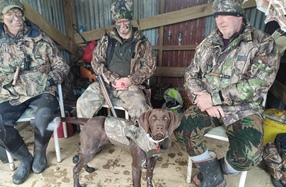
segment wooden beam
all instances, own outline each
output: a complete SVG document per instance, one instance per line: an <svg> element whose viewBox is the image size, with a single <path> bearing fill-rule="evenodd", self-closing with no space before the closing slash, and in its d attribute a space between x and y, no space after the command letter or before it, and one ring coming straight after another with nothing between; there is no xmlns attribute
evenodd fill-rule
<svg viewBox="0 0 286 187"><path fill-rule="evenodd" d="M175 45L171 45L169 46L164 46L163 49L160 50L165 51L174 51L178 50L182 51L187 50L185 51L191 50L195 50L195 49L197 45L185 45L179 46ZM155 50L159 50L160 48L160 46L152 46L152 49Z"/></svg>
<svg viewBox="0 0 286 187"><path fill-rule="evenodd" d="M153 76L166 77L184 77L185 69L187 68L183 67L166 67L160 66L162 67L157 67L155 71Z"/></svg>
<svg viewBox="0 0 286 187"><path fill-rule="evenodd" d="M208 3L206 4L200 5L180 10L176 11L169 12L164 14L160 14L155 16L150 17L132 21L133 25L137 27L141 30L145 30L155 28L162 26L173 24L181 22L200 18L212 15L212 3ZM100 39L103 35L105 31L109 30L114 26L110 26L102 28L92 30L85 32L81 33L85 38L87 41L96 40ZM256 4L255 0L250 0L243 4L244 8L251 8L256 6ZM83 42L83 41L78 34L75 34L75 43L79 44Z"/></svg>
<svg viewBox="0 0 286 187"><path fill-rule="evenodd" d="M67 37L60 31L50 23L41 15L31 6L25 1L23 1L23 4L25 8L25 16L47 34L57 43L65 49L71 53L74 53L74 51L77 47L75 43L69 38Z"/></svg>
<svg viewBox="0 0 286 187"><path fill-rule="evenodd" d="M64 13L65 17L66 32L67 36L71 42L72 41L74 40L73 20L73 16L72 12L73 6L73 1L69 0L63 0ZM72 47L71 59L74 59L76 55L77 51L77 46L73 44Z"/></svg>
<svg viewBox="0 0 286 187"><path fill-rule="evenodd" d="M270 92L281 101L282 101L282 103L286 105L286 86L279 82L280 81L275 80L275 81L270 89Z"/></svg>

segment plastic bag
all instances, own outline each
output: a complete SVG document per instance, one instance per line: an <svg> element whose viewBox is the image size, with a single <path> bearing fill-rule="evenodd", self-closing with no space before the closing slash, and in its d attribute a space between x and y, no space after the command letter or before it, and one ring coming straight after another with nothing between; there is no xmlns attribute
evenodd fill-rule
<svg viewBox="0 0 286 187"><path fill-rule="evenodd" d="M95 40L92 40L84 49L84 54L83 52L82 60L85 62L90 63L92 59L93 51L96 45Z"/></svg>

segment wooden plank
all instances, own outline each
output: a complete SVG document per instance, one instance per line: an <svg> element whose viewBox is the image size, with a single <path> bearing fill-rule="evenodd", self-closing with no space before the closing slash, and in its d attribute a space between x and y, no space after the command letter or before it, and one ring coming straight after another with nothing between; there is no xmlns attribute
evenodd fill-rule
<svg viewBox="0 0 286 187"><path fill-rule="evenodd" d="M181 22L200 18L212 15L212 3L208 3L206 4L200 5L180 10L176 11L174 11L150 17L132 21L133 25L137 27L141 30L145 30L155 28L162 26L168 25ZM114 26L110 26L102 28L92 30L85 32L82 33L82 34L88 42L94 39L96 40L100 39L103 35L105 31L109 30ZM244 8L251 8L256 6L255 0L249 0L244 4ZM75 43L79 44L83 42L83 41L78 34L75 34Z"/></svg>
<svg viewBox="0 0 286 187"><path fill-rule="evenodd" d="M185 67L166 67L160 66L162 67L157 67L154 73L154 76L165 77L184 77Z"/></svg>
<svg viewBox="0 0 286 187"><path fill-rule="evenodd" d="M81 33L82 35L87 41L96 40L100 39L104 34L106 31L110 30L115 26L107 26L109 27L105 27L101 28L88 31ZM83 40L77 32L74 36L74 40L76 44L80 44L84 42Z"/></svg>
<svg viewBox="0 0 286 187"><path fill-rule="evenodd" d="M282 102L282 103L286 105L286 86L279 82L280 81L275 80L275 81L270 89L270 92Z"/></svg>
<svg viewBox="0 0 286 187"><path fill-rule="evenodd" d="M72 40L67 37L60 31L50 23L41 15L31 6L25 1L23 1L23 4L25 8L25 16L47 34L57 43L65 49L71 53L74 53L74 49L76 48L76 44Z"/></svg>
<svg viewBox="0 0 286 187"><path fill-rule="evenodd" d="M165 46L161 49L164 51L174 51L178 50L182 51L187 50L195 50L196 46L197 45L183 45L181 46L175 45L173 46ZM158 46L153 46L152 49L154 50L158 50L161 48Z"/></svg>
<svg viewBox="0 0 286 187"><path fill-rule="evenodd" d="M64 13L65 17L66 33L69 40L73 41L74 39L73 21L73 16L72 12L73 2L69 0L63 0ZM73 51L71 57L71 59L74 59L77 51L77 47L76 45L72 45L73 49L71 50Z"/></svg>

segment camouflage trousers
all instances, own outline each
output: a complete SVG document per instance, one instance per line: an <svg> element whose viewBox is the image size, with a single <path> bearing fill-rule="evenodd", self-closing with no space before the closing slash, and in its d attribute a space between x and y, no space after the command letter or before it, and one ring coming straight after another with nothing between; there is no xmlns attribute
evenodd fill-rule
<svg viewBox="0 0 286 187"><path fill-rule="evenodd" d="M226 159L231 166L235 169L239 171L243 171L248 170L257 165L262 160L263 148L263 118L258 115L251 115L240 120L232 124L227 126L223 125L221 120L214 118L210 117L206 112L201 112L199 108L195 106L191 106L188 110L187 109L182 117L180 126L175 130L175 135L179 142L185 146L189 155L192 156L200 155L201 154L208 150L207 146L202 140L203 136L209 131L213 128L217 126L223 126L226 130L227 135L229 139L229 149L226 154Z"/></svg>
<svg viewBox="0 0 286 187"><path fill-rule="evenodd" d="M146 98L142 90L137 86L133 85L132 84L127 91L115 91L117 90L110 91L110 89L107 85L107 89L109 89L109 94L110 98L114 97L120 99L122 102L122 107L126 109L133 120L136 119L147 110L151 108L146 102ZM77 117L91 118L92 117L100 110L102 106L105 101L99 85L99 82L96 81L90 85L78 99L76 105Z"/></svg>

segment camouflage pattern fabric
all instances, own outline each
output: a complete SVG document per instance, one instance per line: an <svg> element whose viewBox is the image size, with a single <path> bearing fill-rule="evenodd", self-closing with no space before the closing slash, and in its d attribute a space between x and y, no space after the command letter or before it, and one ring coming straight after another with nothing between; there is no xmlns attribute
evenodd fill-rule
<svg viewBox="0 0 286 187"><path fill-rule="evenodd" d="M132 120L138 119L145 111L151 108L148 104L147 105L146 99L142 91L138 86L134 85L130 86L128 90L126 91L120 91L112 90L110 86L106 85L107 89L108 89L110 94L108 95L112 98L113 97L120 99L122 102L122 107L126 109L131 117ZM105 101L99 86L99 82L96 81L90 85L89 86L79 98L78 98L76 106L77 116L79 117L90 118L99 111L99 110L104 102ZM130 99L133 98L135 99Z"/></svg>
<svg viewBox="0 0 286 187"><path fill-rule="evenodd" d="M185 72L185 86L189 98L192 102L195 96L194 92L206 91L211 94L213 105L217 105L221 106L226 116L222 119L225 125L229 125L247 116L254 114L262 115L263 111L262 106L263 98L267 93L274 81L279 67L280 60L277 48L272 37L253 27L247 22L245 27L240 34L230 40L229 44L225 47L221 38L221 33L217 30L214 31L197 46L194 58Z"/></svg>
<svg viewBox="0 0 286 187"><path fill-rule="evenodd" d="M212 7L214 15L217 15L222 13L238 13L237 15L241 16L244 15L244 11L242 7L242 1L244 0L215 0L213 3L213 7ZM233 14L235 15L237 14Z"/></svg>
<svg viewBox="0 0 286 187"><path fill-rule="evenodd" d="M277 149L277 148L273 142L270 142L266 144L263 152L263 158L265 162L268 169L268 171L273 178L277 180L281 180L281 179L283 175L282 171L283 161Z"/></svg>
<svg viewBox="0 0 286 187"><path fill-rule="evenodd" d="M152 47L151 43L147 40L141 31L136 29L132 30L136 30L134 34L134 39L136 43L134 54L134 58L131 59L130 71L130 75L128 77L134 85L140 85L146 80L151 77L156 67L156 63L152 53ZM122 43L122 39L119 37L118 33L115 28L114 30L108 32L101 38L93 52L93 58L91 62L92 67L95 73L96 74L100 74L104 80L107 84L113 84L116 79L121 78L116 72L109 71L106 67L106 53L108 45L108 36L117 40L118 44Z"/></svg>
<svg viewBox="0 0 286 187"><path fill-rule="evenodd" d="M128 148L129 144L129 141L127 137L126 138L126 133L127 133L129 129L133 124L131 121L121 118L109 117L107 117L104 125L105 131L112 144L122 145Z"/></svg>
<svg viewBox="0 0 286 187"><path fill-rule="evenodd" d="M121 19L127 19L132 20L133 10L132 12L133 5L132 0L118 0L114 2L111 7L112 20L115 22Z"/></svg>
<svg viewBox="0 0 286 187"><path fill-rule="evenodd" d="M228 126L224 126L221 120L214 118L210 117L206 112L201 112L199 108L193 105L187 110L186 110L182 118L180 126L175 130L175 135L177 139L182 145L186 146L187 151L190 156L194 156L199 155L203 153L207 150L207 146L202 140L203 136L213 128L217 126L223 125L226 130L229 140L229 149L226 154L226 159L235 170L242 171L248 170L252 168L258 164L262 160L263 144L263 119L258 115L251 115L244 118Z"/></svg>
<svg viewBox="0 0 286 187"><path fill-rule="evenodd" d="M278 29L271 35L273 37L276 43L280 56L283 56L286 50L286 32L280 31L282 30Z"/></svg>
<svg viewBox="0 0 286 187"><path fill-rule="evenodd" d="M149 155L154 152L158 154L157 151L157 147L152 141L151 142L147 136L147 134L144 129L140 126L135 126L134 123L128 120L120 118L111 117L107 117L105 121L105 131L108 137L113 144L120 145L128 149L129 149L129 140L128 138L132 139L139 147Z"/></svg>
<svg viewBox="0 0 286 187"><path fill-rule="evenodd" d="M117 43L114 45L120 45L122 41L115 29L105 34L102 38L98 43L96 47L93 52L93 58L91 64L95 74L100 74L106 83L106 85L109 89L110 95L121 100L122 100L124 109L125 108L133 120L137 119L142 113L150 108L142 91L140 88L142 83L146 80L151 77L156 67L155 64L156 64L155 59L152 54L152 47L150 43L144 36L141 31L135 29L134 36L134 40L136 43L134 51L134 58L131 59L130 71L130 75L127 77L131 80L132 86L130 86L128 90L124 91L115 91L111 85L112 83L113 85L115 80L121 77L115 72L109 71L106 67L107 52L109 37L115 39ZM88 87L85 92L81 95L77 101L77 113L78 117L91 117L98 112L104 102L104 99L97 81ZM135 99L129 99L131 98L137 98Z"/></svg>
<svg viewBox="0 0 286 187"><path fill-rule="evenodd" d="M40 29L30 22L25 22L23 32L15 38L13 38L7 33L6 28L1 22L0 25L0 97L0 103L7 101L10 101L11 105L17 105L31 98L44 93L50 93L54 95L57 88L56 85L63 82L69 71L69 67L58 50L56 44L44 33L40 31ZM20 72L15 86L12 85L13 78L17 67L20 67ZM50 80L55 83L55 85L50 85Z"/></svg>
<svg viewBox="0 0 286 187"><path fill-rule="evenodd" d="M18 0L1 0L0 3L0 14L3 13L3 11L6 11L14 7L16 7L22 9L23 12L25 10L23 4ZM5 13L7 12L4 12Z"/></svg>

